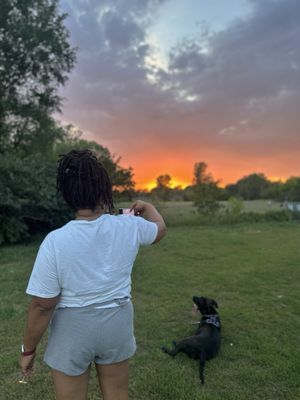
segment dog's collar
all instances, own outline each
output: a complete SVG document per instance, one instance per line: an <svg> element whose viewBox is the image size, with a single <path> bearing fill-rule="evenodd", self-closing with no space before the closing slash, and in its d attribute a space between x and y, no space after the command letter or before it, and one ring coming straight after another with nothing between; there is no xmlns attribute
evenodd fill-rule
<svg viewBox="0 0 300 400"><path fill-rule="evenodd" d="M206 324L214 325L216 327L220 329L221 328L221 324L219 316L215 314L211 315L203 315L201 322L205 323Z"/></svg>

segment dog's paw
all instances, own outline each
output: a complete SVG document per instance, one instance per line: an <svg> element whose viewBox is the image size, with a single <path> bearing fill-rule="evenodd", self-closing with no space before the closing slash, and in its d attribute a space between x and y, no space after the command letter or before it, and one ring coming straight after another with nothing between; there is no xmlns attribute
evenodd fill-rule
<svg viewBox="0 0 300 400"><path fill-rule="evenodd" d="M162 345L161 350L170 356L173 357L175 356L172 351L173 350L171 350L164 346L163 347Z"/></svg>

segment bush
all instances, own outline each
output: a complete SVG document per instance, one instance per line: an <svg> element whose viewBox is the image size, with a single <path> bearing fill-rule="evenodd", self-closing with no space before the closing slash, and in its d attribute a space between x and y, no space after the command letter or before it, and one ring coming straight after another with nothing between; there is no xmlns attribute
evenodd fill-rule
<svg viewBox="0 0 300 400"><path fill-rule="evenodd" d="M70 211L56 194L56 164L50 161L46 161L40 156L34 156L22 158L14 157L11 154L1 157L0 164L0 244L5 242L10 243L14 243L24 239L30 234L47 231L58 227L64 224L70 217Z"/></svg>
<svg viewBox="0 0 300 400"><path fill-rule="evenodd" d="M217 214L221 207L220 203L218 201L218 189L216 183L212 182L208 183L200 184L194 186L194 204L198 211L200 215L209 216L212 218Z"/></svg>
<svg viewBox="0 0 300 400"><path fill-rule="evenodd" d="M273 221L284 222L289 221L296 220L298 216L297 214L300 214L300 213L288 211L289 210L284 210L282 211L269 211L264 214L264 217L265 221Z"/></svg>

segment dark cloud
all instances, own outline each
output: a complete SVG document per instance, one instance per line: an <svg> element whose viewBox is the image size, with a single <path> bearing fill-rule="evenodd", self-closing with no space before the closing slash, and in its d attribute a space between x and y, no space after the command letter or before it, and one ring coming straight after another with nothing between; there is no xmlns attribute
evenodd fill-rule
<svg viewBox="0 0 300 400"><path fill-rule="evenodd" d="M99 110L118 119L138 97L141 104L149 95L147 91L147 80L148 68L145 64L145 59L150 51L149 46L145 41L145 17L159 1L105 1L100 3L90 1L73 4L71 9L68 2L63 4L69 14L68 23L73 43L79 47L78 65L71 77L71 82L64 93L69 100L64 111L65 116L78 115L79 110L94 111ZM151 88L155 91L159 90Z"/></svg>
<svg viewBox="0 0 300 400"><path fill-rule="evenodd" d="M252 15L245 19L236 21L231 27L212 36L208 43L208 49L204 52L189 44L171 57L169 80L175 90L188 93L192 96L199 96L198 111L216 111L216 121L202 120L209 129L210 135L214 135L216 129L220 128L220 132L224 139L228 133L231 144L238 134L246 141L254 137L256 141L275 140L284 136L294 136L299 127L297 115L290 115L295 108L295 101L299 106L300 54L298 43L300 39L300 27L298 22L300 15L300 4L295 0L278 1L255 2ZM281 111L280 119L285 121L285 131L280 130L277 121ZM284 118L287 112L292 118ZM237 142L240 146L240 137Z"/></svg>
<svg viewBox="0 0 300 400"><path fill-rule="evenodd" d="M162 1L119 0L115 1L64 1L61 6L70 14L67 23L70 30L72 43L79 47L78 64L62 94L68 99L65 104L63 118L72 122L98 140L121 154L144 153L154 148L175 149L180 145L183 152L211 152L218 148L218 153L233 155L268 157L294 150L300 143L299 127L300 79L300 4L298 0L250 0L253 11L242 19L238 19L222 31L214 33L207 30L194 40L182 40L170 51L168 68L164 68L149 62L154 50L147 40L147 31Z"/></svg>

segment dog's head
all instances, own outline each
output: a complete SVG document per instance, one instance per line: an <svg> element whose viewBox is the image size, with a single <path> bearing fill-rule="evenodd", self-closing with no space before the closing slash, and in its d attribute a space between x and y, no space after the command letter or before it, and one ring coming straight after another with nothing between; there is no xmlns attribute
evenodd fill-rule
<svg viewBox="0 0 300 400"><path fill-rule="evenodd" d="M195 305L198 309L202 315L209 315L218 314L218 311L217 313L216 308L218 308L218 305L216 301L215 300L204 297L201 297L193 296L193 301Z"/></svg>

